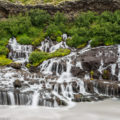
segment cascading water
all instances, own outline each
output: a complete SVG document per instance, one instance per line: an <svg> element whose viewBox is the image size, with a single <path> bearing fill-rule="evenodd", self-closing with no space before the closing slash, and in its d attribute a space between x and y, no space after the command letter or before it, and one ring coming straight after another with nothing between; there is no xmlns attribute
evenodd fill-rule
<svg viewBox="0 0 120 120"><path fill-rule="evenodd" d="M66 43L67 35L63 33L62 38L63 36L63 41L59 43L55 42L54 42L48 38L44 40L38 48L42 51L51 53L55 51L60 48L66 48L71 49L71 53L69 55L59 58L52 58L43 62L39 67L38 65L39 72L35 73L30 73L28 69L26 69L24 65L26 61L27 62L28 62L29 54L33 51L33 47L30 45L20 45L15 38L10 39L8 46L10 50L9 54L9 58L16 62L22 63L24 69L20 69L16 70L11 67L1 67L0 72L0 86L1 90L0 97L0 104L3 105L31 105L35 106L39 105L44 106L55 107L63 105L69 105L74 101L87 101L99 99L99 97L103 95L120 97L119 96L120 88L118 83L117 83L113 81L112 84L110 82L106 82L102 80L92 80L91 76L92 77L96 77L94 74L94 69L100 74L98 79L104 77L103 74L103 70L109 68L110 65L111 74L113 78L117 76L116 70L117 68L117 64L118 62L118 67L120 70L119 59L120 58L118 55L118 60L114 63L110 63L109 65L105 66L106 59L102 59L103 54L107 59L107 55L112 56L111 48L107 47L98 47L96 52L93 57L85 59L86 56L90 56L89 52L94 52L95 50L94 49L90 47L90 41L86 47L80 50L74 49L67 46ZM92 61L94 57L99 58L100 64L98 68L98 63L92 66L96 66L96 68L88 69L88 67L92 67L87 63L88 59ZM18 82L19 80L22 85L22 87L18 89L13 92L8 92L14 90L13 82L17 80ZM105 53L101 52L100 49L104 49L106 48L109 50ZM118 45L118 53L120 53L120 48ZM118 71L118 80L120 75ZM77 71L73 70L77 68ZM6 89L6 92L3 90Z"/></svg>
<svg viewBox="0 0 120 120"><path fill-rule="evenodd" d="M21 44L17 43L17 40L15 38L11 38L9 41L8 47L10 50L9 54L9 58L16 62L18 62L23 63L28 62L29 54L33 51L33 47L30 45L19 45Z"/></svg>
<svg viewBox="0 0 120 120"><path fill-rule="evenodd" d="M15 105L15 100L13 92L8 92L8 94L10 98L11 105Z"/></svg>
<svg viewBox="0 0 120 120"><path fill-rule="evenodd" d="M118 45L118 69L119 67L118 79L120 82L120 45Z"/></svg>

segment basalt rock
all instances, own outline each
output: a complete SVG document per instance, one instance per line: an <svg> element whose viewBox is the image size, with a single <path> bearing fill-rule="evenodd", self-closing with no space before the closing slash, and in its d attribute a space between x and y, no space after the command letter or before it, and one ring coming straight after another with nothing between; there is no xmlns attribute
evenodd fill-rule
<svg viewBox="0 0 120 120"><path fill-rule="evenodd" d="M24 6L17 4L13 4L9 2L6 2L0 1L0 17L6 17L11 14L17 14L21 12L23 13L31 9L35 9L35 8L39 9L46 10L51 14L55 14L58 11L63 12L72 17L73 15L74 17L75 13L77 13L81 11L87 11L89 10L101 13L102 12L107 10L108 11L114 11L120 9L120 0L79 0L75 1L67 1L55 6L53 5L36 5L34 6L30 5Z"/></svg>
<svg viewBox="0 0 120 120"><path fill-rule="evenodd" d="M22 64L20 63L11 63L10 66L16 69L21 69Z"/></svg>
<svg viewBox="0 0 120 120"><path fill-rule="evenodd" d="M75 67L75 66L71 68L71 72L73 76L83 78L86 72L78 67Z"/></svg>
<svg viewBox="0 0 120 120"><path fill-rule="evenodd" d="M15 88L21 88L22 86L22 84L20 80L15 80L13 84Z"/></svg>
<svg viewBox="0 0 120 120"><path fill-rule="evenodd" d="M78 53L78 55L76 59L76 62L81 62L82 69L77 66L73 66L71 69L71 71L73 75L73 76L78 77L79 77L83 78L86 73L89 73L90 76L92 72L92 76L89 77L92 77L94 79L98 79L102 76L103 79L110 80L117 80L118 78L117 79L118 69L118 65L116 65L115 69L115 73L116 74L112 75L112 71L111 71L112 64L116 64L118 59L118 55L115 53L118 53L118 47L116 46L103 47L105 46L101 47L99 47L93 48L89 50L88 50L81 54L82 53Z"/></svg>
<svg viewBox="0 0 120 120"><path fill-rule="evenodd" d="M39 72L39 68L34 66L30 66L29 69L29 71L34 73L35 72Z"/></svg>

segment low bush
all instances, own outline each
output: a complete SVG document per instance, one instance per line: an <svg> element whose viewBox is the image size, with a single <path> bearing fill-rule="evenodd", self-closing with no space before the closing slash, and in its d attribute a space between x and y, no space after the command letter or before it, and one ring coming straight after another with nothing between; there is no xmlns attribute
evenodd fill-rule
<svg viewBox="0 0 120 120"><path fill-rule="evenodd" d="M61 37L62 33L63 35L62 31L60 31L59 27L54 24L50 24L47 29L46 32L46 36L49 36L51 39L56 41L57 39L57 37Z"/></svg>
<svg viewBox="0 0 120 120"><path fill-rule="evenodd" d="M7 58L5 58L7 57L3 55L1 56L0 57L0 66L10 65L8 64L12 63L12 60L11 60Z"/></svg>
<svg viewBox="0 0 120 120"><path fill-rule="evenodd" d="M5 46L0 46L0 55L7 55L9 51L7 47Z"/></svg>
<svg viewBox="0 0 120 120"><path fill-rule="evenodd" d="M38 27L42 27L46 25L50 22L51 18L51 16L45 11L37 9L33 10L32 10L28 13L30 17L31 21L33 25Z"/></svg>
<svg viewBox="0 0 120 120"><path fill-rule="evenodd" d="M86 44L89 40L90 39L86 36L80 36L77 34L76 34L72 36L72 38L67 39L67 44L71 47L80 48L80 45ZM82 46L81 45L81 47L82 47Z"/></svg>
<svg viewBox="0 0 120 120"><path fill-rule="evenodd" d="M21 34L23 35L19 35L17 38L18 43L22 44L23 45L28 45L32 44L32 39L26 34Z"/></svg>
<svg viewBox="0 0 120 120"><path fill-rule="evenodd" d="M52 53L48 53L39 51L35 51L30 54L29 61L30 62L29 67L30 65L30 64L34 66L38 66L40 64L44 61L51 58L64 56L70 54L70 50L68 49L63 49L61 48Z"/></svg>

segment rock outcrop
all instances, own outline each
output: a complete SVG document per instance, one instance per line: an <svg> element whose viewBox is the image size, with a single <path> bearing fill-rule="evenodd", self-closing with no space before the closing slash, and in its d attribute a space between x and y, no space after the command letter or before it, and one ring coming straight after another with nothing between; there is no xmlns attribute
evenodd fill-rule
<svg viewBox="0 0 120 120"><path fill-rule="evenodd" d="M14 4L6 2L0 1L0 16L1 18L6 17L10 14L17 14L21 12L24 12L28 10L37 8L40 9L46 10L51 14L53 14L57 12L58 11L66 13L71 16L73 16L77 13L81 11L89 11L87 10L95 11L100 13L106 10L113 11L120 9L120 0L79 0L75 1L67 1L60 4L56 6L52 5L40 5L30 6L32 5L24 6L16 4Z"/></svg>

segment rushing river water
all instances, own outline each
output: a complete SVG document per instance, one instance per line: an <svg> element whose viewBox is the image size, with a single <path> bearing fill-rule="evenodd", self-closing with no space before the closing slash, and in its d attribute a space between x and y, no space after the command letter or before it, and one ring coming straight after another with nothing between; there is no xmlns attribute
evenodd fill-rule
<svg viewBox="0 0 120 120"><path fill-rule="evenodd" d="M106 100L98 102L93 102L87 103L89 102L83 103L77 103L74 107L70 108L65 107L63 108L55 108L37 107L15 106L0 106L0 120L120 120L120 101L116 99L108 99L110 100Z"/></svg>

